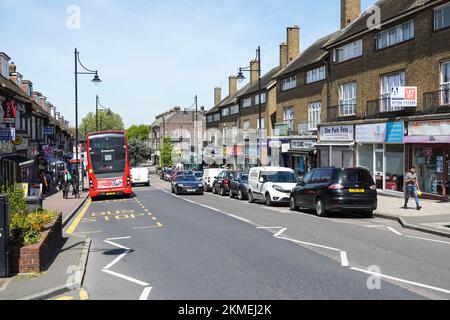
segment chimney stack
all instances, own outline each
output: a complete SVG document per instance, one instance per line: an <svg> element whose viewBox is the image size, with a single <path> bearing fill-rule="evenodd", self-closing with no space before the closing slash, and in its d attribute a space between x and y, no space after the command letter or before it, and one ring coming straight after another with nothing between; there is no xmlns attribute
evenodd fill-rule
<svg viewBox="0 0 450 320"><path fill-rule="evenodd" d="M16 66L13 61L9 64L9 73L10 75L14 73L16 73Z"/></svg>
<svg viewBox="0 0 450 320"><path fill-rule="evenodd" d="M237 92L237 77L235 76L230 76L229 79L229 95L230 97L235 95Z"/></svg>
<svg viewBox="0 0 450 320"><path fill-rule="evenodd" d="M300 29L296 24L295 26L287 28L287 63L289 63L299 56L300 52Z"/></svg>
<svg viewBox="0 0 450 320"><path fill-rule="evenodd" d="M281 43L280 46L280 67L283 68L287 66L288 62L287 44L285 43Z"/></svg>
<svg viewBox="0 0 450 320"><path fill-rule="evenodd" d="M341 29L344 29L361 15L361 0L341 0Z"/></svg>
<svg viewBox="0 0 450 320"><path fill-rule="evenodd" d="M29 96L31 97L32 95L32 91L33 85L31 81L27 80L23 80L21 85L21 89Z"/></svg>
<svg viewBox="0 0 450 320"><path fill-rule="evenodd" d="M259 71L260 65L259 61L255 60L251 60L253 61L250 61L250 67L251 71L250 82L251 85L255 84L258 81L259 77Z"/></svg>
<svg viewBox="0 0 450 320"><path fill-rule="evenodd" d="M214 90L214 106L216 106L221 102L222 98L222 92L221 94L222 89L220 87L216 87Z"/></svg>

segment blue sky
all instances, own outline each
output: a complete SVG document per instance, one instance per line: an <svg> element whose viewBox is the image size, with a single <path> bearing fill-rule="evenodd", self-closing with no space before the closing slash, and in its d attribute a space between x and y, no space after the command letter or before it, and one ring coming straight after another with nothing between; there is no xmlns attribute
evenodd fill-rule
<svg viewBox="0 0 450 320"><path fill-rule="evenodd" d="M75 47L79 49L82 62L89 68L99 70L103 83L98 87L91 85L89 76L79 76L79 113L80 119L89 112L95 110L95 95L99 94L102 104L122 116L127 127L133 124L151 124L155 116L173 106L191 107L195 95L199 95L199 104L209 109L213 104L213 90L215 86L223 86L223 96L227 95L228 76L236 73L239 66L246 66L255 55L256 46L261 45L263 71L268 71L279 63L279 44L286 40L286 27L297 24L301 29L301 46L303 50L317 39L339 28L340 0L309 1L305 0L92 0L87 1L43 0L0 0L0 26L1 34L0 51L6 52L17 65L17 71L34 84L34 89L44 94L73 125L74 121L74 71L73 52ZM81 29L71 31L66 26L69 15L66 9L71 5L77 5L81 10ZM362 5L363 11L375 1L363 0Z"/></svg>

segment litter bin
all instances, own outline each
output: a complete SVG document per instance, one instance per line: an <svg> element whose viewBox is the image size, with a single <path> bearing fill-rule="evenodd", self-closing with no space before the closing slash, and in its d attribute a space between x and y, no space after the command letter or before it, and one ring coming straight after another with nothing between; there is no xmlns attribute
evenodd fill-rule
<svg viewBox="0 0 450 320"><path fill-rule="evenodd" d="M27 205L30 212L33 212L41 208L42 208L43 202L43 198L41 197L28 197L26 200Z"/></svg>
<svg viewBox="0 0 450 320"><path fill-rule="evenodd" d="M6 194L0 194L0 277L8 277L9 275L8 243L9 233L9 209L8 202Z"/></svg>

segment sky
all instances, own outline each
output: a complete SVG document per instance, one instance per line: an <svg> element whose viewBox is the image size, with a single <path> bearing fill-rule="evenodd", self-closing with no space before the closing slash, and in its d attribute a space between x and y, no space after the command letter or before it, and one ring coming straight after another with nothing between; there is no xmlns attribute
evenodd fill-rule
<svg viewBox="0 0 450 320"><path fill-rule="evenodd" d="M261 45L263 73L268 71L279 64L279 44L286 41L286 27L296 25L301 28L301 50L305 49L316 40L338 29L340 24L340 0L334 0L149 0L0 0L0 50L10 56L25 79L33 82L34 90L42 93L71 124L75 125L74 90L74 48L79 49L81 62L89 69L98 70L103 83L97 87L91 83L92 76L79 75L79 122L89 112L95 112L95 97L98 93L102 105L121 115L126 127L136 124L151 124L157 115L175 106L191 107L197 94L200 106L211 109L214 99L214 87L222 87L222 97L228 95L228 76L236 74L239 67L246 67L255 56L256 47ZM368 8L375 0L362 0L362 10Z"/></svg>

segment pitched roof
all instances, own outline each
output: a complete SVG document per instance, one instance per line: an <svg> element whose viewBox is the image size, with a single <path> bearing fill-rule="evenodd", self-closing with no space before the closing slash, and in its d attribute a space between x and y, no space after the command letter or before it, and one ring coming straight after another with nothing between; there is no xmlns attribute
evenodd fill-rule
<svg viewBox="0 0 450 320"><path fill-rule="evenodd" d="M374 4L380 8L381 16L381 21L382 23L390 20L410 11L431 3L434 2L439 3L443 0L380 0ZM369 18L371 18L374 13L369 11L365 11L353 22L346 28L341 31L339 35L324 45L324 47L330 47L339 42L355 35L368 29L367 24Z"/></svg>
<svg viewBox="0 0 450 320"><path fill-rule="evenodd" d="M324 44L332 39L337 36L340 32L339 31L328 35L318 40L313 44L309 47L295 59L286 66L283 70L274 76L277 77L282 76L290 73L320 61L326 57L328 53L322 48Z"/></svg>
<svg viewBox="0 0 450 320"><path fill-rule="evenodd" d="M279 66L274 68L267 73L262 76L261 79L261 88L264 89L268 88L275 81L273 78L281 69ZM257 81L252 85L248 85L248 88L238 93L237 98L241 97L245 95L251 94L259 91L259 84Z"/></svg>

